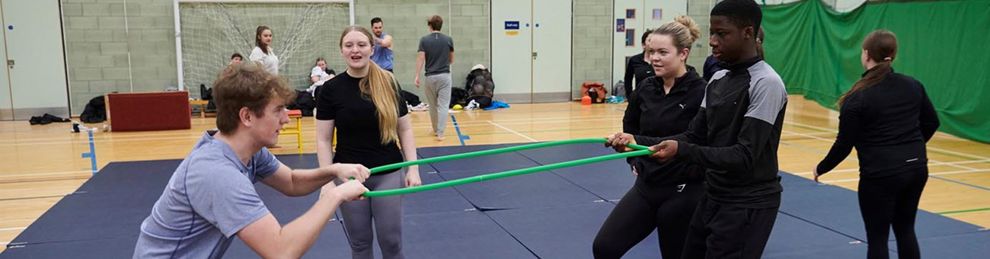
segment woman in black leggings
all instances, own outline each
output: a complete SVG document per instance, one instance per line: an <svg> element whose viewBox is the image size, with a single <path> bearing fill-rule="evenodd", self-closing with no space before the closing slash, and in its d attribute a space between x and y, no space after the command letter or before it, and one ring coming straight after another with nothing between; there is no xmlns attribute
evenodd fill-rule
<svg viewBox="0 0 990 259"><path fill-rule="evenodd" d="M868 258L888 258L887 240L891 226L896 238L899 258L920 258L920 252L914 230L914 226L919 200L928 176L926 142L932 137L939 125L938 118L922 84L911 77L894 72L890 64L896 58L897 44L895 34L885 30L877 30L868 35L862 46L861 61L866 70L861 79L839 99L840 112L838 137L827 155L814 170L814 180L831 170L847 156L853 147L857 148L860 170L860 178L858 190L859 203L867 234Z"/></svg>
<svg viewBox="0 0 990 259"><path fill-rule="evenodd" d="M662 257L667 258L680 258L690 219L703 193L703 168L696 165L677 161L662 163L645 157L629 159L637 177L634 185L616 206L603 224L594 241L593 250L595 258L618 258L650 234L654 229L658 230ZM621 152L625 150L627 144L641 142L646 138L655 138L678 134L684 131L699 109L704 96L705 82L693 69L685 64L692 44L700 34L695 23L688 17L681 16L653 31L647 38L646 58L657 76L647 78L633 91L623 119L623 132L611 136L608 144Z"/></svg>

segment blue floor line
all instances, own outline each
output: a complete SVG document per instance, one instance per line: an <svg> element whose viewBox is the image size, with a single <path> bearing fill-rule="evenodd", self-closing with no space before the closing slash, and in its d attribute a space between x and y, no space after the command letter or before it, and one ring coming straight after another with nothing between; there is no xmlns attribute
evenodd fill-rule
<svg viewBox="0 0 990 259"><path fill-rule="evenodd" d="M93 132L87 129L88 137L89 152L83 153L81 155L82 158L89 158L91 163L91 170L93 174L96 174L98 171L96 159L95 146L94 141Z"/></svg>
<svg viewBox="0 0 990 259"><path fill-rule="evenodd" d="M455 128L459 142L460 142L461 146L465 146L465 140L470 139L470 137L466 135L463 135L460 129L455 116L452 113L450 116L453 124Z"/></svg>

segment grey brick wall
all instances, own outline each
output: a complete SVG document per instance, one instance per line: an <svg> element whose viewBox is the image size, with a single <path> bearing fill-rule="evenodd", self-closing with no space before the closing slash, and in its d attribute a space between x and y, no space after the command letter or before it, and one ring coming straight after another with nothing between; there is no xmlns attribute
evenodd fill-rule
<svg viewBox="0 0 990 259"><path fill-rule="evenodd" d="M279 75L286 79L291 87L297 89L305 89L312 85L310 74L317 57L327 58L329 68L340 71L344 64L340 56L337 44L342 29L349 24L348 8L346 4L323 3L318 4L260 3L235 3L220 5L213 3L189 3L180 6L181 21L183 78L184 84L192 90L193 96L197 96L199 84L210 86L216 76L229 62L229 58L233 52L241 53L245 58L249 58L251 50L255 47L255 35L257 26L265 25L271 28L273 32L272 48L280 61Z"/></svg>
<svg viewBox="0 0 990 259"><path fill-rule="evenodd" d="M177 85L176 59L172 0L127 0L125 9L125 0L62 0L72 113L79 114L89 98L114 91L129 92L132 86L130 78L133 78L133 92L157 91ZM356 24L367 27L371 18L377 16L385 20L386 31L395 37L396 76L405 89L420 93L413 85L415 61L419 38L428 33L426 22L427 17L434 14L441 15L445 20L442 31L452 37L455 43L455 63L451 69L455 85L462 85L469 68L476 64L490 65L490 2L486 0L451 0L442 2L423 0L397 2L384 0L362 0L355 3ZM331 68L340 71L344 68L339 56L339 48L335 43L340 34L324 35L327 40L326 52L314 53L313 60L317 56L325 56L330 62ZM197 92L196 86L192 86L193 97Z"/></svg>
<svg viewBox="0 0 990 259"><path fill-rule="evenodd" d="M711 50L708 45L709 35L709 14L716 1L714 0L688 0L687 14L697 23L702 33L700 38L695 42L688 60L688 64L698 69L700 74L705 60L710 54Z"/></svg>
<svg viewBox="0 0 990 259"><path fill-rule="evenodd" d="M455 49L455 61L451 68L454 86L462 86L469 69L476 64L491 65L491 53L489 44L490 30L490 0L461 0L439 1L417 0L399 2L388 0L363 0L355 3L355 24L369 28L372 17L382 17L385 32L391 34L394 40L393 51L395 56L394 73L404 89L419 94L423 93L413 85L419 39L429 33L426 19L434 14L442 16L444 21L441 31L453 38Z"/></svg>
<svg viewBox="0 0 990 259"><path fill-rule="evenodd" d="M72 107L72 112L77 115L90 98L112 91L131 91L131 77L134 91L155 91L177 85L172 0L127 0L126 11L124 0L61 0L62 4ZM355 24L368 27L371 18L376 16L384 18L386 31L395 37L395 75L406 90L421 93L413 85L416 53L419 38L428 33L426 22L428 16L439 13L445 20L442 31L454 39L456 56L452 71L455 86L463 85L466 73L475 64L491 65L490 27L490 0L456 0L440 1L418 0L403 1L377 0L360 0L355 3ZM580 84L585 81L596 81L611 84L611 58L612 0L582 0L574 2L572 42L572 97L578 97ZM699 68L710 51L707 45L708 13L716 0L688 0L688 13L698 24L703 33L693 51L688 63ZM330 62L332 68L339 71L343 69L336 40L339 34L331 33L327 38L327 51L321 51Z"/></svg>
<svg viewBox="0 0 990 259"><path fill-rule="evenodd" d="M70 97L73 113L78 114L90 98L112 91L130 91L132 76L134 91L155 91L177 85L172 0L128 0L125 7L124 0L62 0L67 55L70 79ZM371 17L384 18L386 31L395 37L395 74L405 89L421 94L413 85L416 53L419 38L427 33L426 18L434 13L443 16L445 20L443 31L454 39L456 56L452 71L455 86L463 84L466 73L475 64L491 65L490 0L453 0L443 1L415 0L398 2L386 0L362 0L355 3L355 24L368 27ZM578 97L580 84L585 81L596 81L611 84L611 51L612 1L602 0L574 1L572 44L572 97ZM688 0L688 13L699 23L703 36L697 42L688 63L700 68L710 50L707 45L708 13L715 0ZM339 34L326 35L328 51L313 54L325 56L334 70L342 71L343 65L339 60L339 48L334 44ZM126 19L127 31L123 28Z"/></svg>
<svg viewBox="0 0 990 259"><path fill-rule="evenodd" d="M87 101L93 97L114 91L127 92L131 91L133 74L133 88L134 92L147 91L158 91L176 84L175 48L173 30L172 1L160 0L127 0L125 9L125 0L62 0L65 45L68 71L71 108L73 114L80 114Z"/></svg>
<svg viewBox="0 0 990 259"><path fill-rule="evenodd" d="M580 85L585 81L597 81L610 85L612 72L611 64L612 50L611 34L613 14L613 2L609 0L588 0L584 1L574 1L572 41L572 98L580 98Z"/></svg>

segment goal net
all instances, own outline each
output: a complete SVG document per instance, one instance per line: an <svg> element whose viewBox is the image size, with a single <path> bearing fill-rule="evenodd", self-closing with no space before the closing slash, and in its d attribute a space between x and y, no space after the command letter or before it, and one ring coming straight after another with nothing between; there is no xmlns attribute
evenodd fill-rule
<svg viewBox="0 0 990 259"><path fill-rule="evenodd" d="M266 25L273 31L272 50L280 60L279 75L287 80L292 88L304 89L312 85L309 76L317 58L322 57L328 61L328 68L341 72L344 66L339 56L338 37L343 28L350 24L350 6L347 2L319 1L306 2L300 1L287 2L283 1L256 2L248 1L183 1L178 2L180 54L181 69L180 80L185 88L193 95L198 95L201 84L211 87L218 74L227 66L233 53L240 53L246 62L255 44L256 28L260 25Z"/></svg>

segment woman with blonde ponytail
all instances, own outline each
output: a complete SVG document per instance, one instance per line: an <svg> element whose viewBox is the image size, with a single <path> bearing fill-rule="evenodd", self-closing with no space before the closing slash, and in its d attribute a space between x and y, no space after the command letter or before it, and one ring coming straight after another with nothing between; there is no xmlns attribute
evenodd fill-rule
<svg viewBox="0 0 990 259"><path fill-rule="evenodd" d="M382 69L369 59L373 52L373 37L365 27L351 26L345 29L340 37L341 55L347 65L347 70L326 82L317 95L316 131L318 160L321 168L334 163L357 163L370 168L399 162L416 160L416 149L408 109L400 97L397 83L391 73ZM403 258L401 234L402 211L401 196L387 196L356 201L341 206L345 229L349 237L353 258L373 258L372 242L374 238L372 229L377 230L380 249L384 258ZM365 186L371 190L382 190L421 185L418 166L410 166L403 173L397 170L375 174L366 180ZM335 129L338 134L336 150L331 146Z"/></svg>
<svg viewBox="0 0 990 259"><path fill-rule="evenodd" d="M629 160L636 178L635 183L616 206L603 224L592 245L595 258L619 258L653 231L658 230L662 258L681 258L690 218L703 193L703 167L683 161L661 162L648 158L634 158ZM699 110L704 95L705 83L693 68L686 64L692 45L700 36L700 32L693 20L685 16L679 16L672 22L665 24L651 32L646 41L644 55L655 75L647 78L632 92L623 120L623 131L610 137L609 145L621 152L625 150L627 145L682 133Z"/></svg>
<svg viewBox="0 0 990 259"><path fill-rule="evenodd" d="M853 147L857 148L860 171L858 198L867 235L868 251L867 258L888 258L888 238L891 228L896 236L898 258L920 258L920 251L914 230L914 226L919 200L928 178L926 143L936 131L939 125L939 120L922 84L913 78L894 72L891 65L897 55L897 39L891 31L877 30L867 36L862 46L861 63L866 69L862 77L839 100L840 111L838 135L828 154L813 171L815 181L834 168L849 155Z"/></svg>

